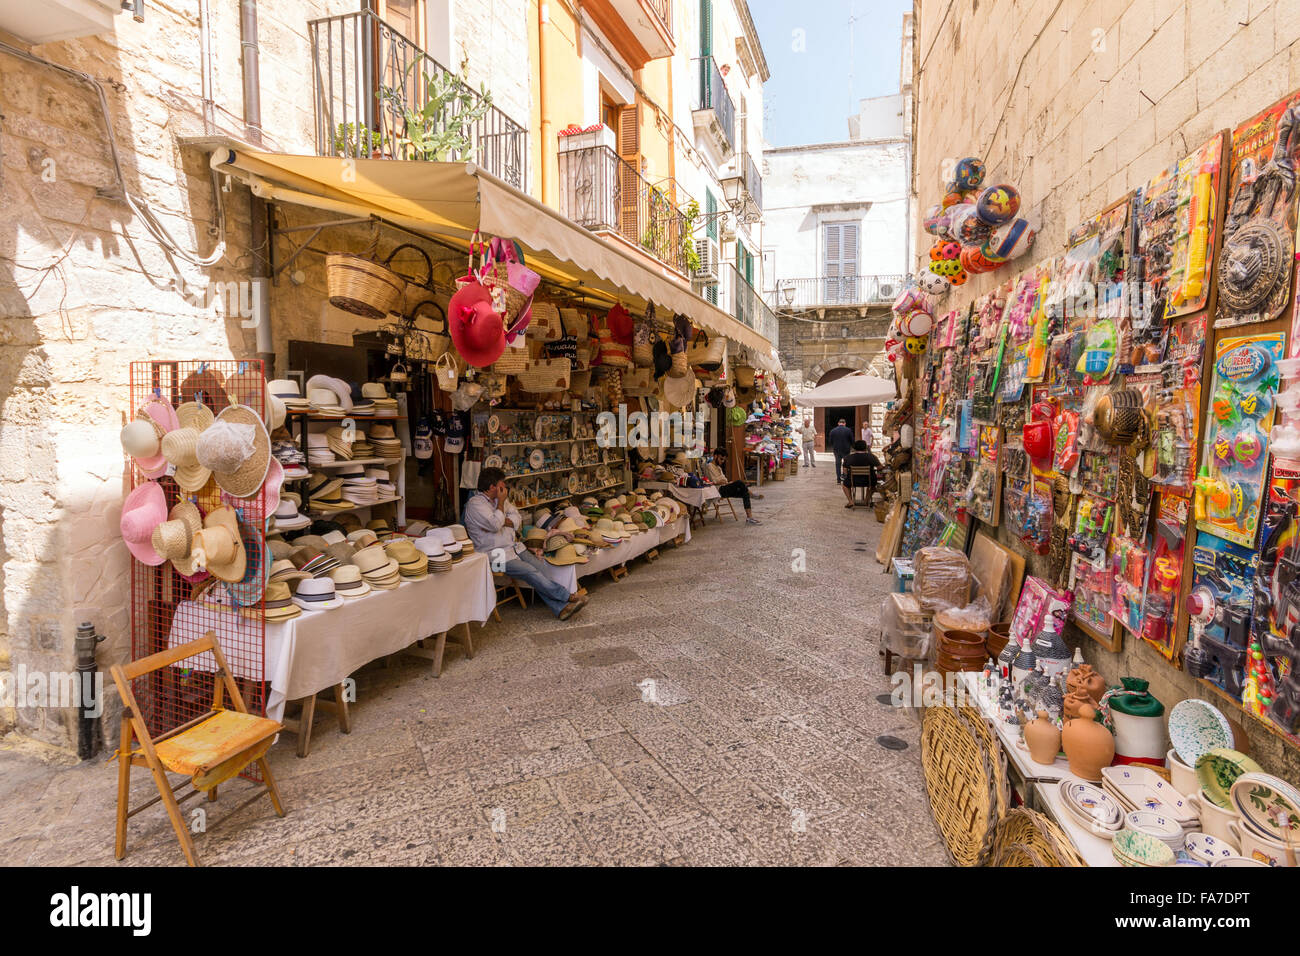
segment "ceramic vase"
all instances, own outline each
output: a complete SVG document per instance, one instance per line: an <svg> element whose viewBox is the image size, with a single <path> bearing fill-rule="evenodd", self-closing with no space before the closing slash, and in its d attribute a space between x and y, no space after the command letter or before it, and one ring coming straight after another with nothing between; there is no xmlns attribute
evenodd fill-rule
<svg viewBox="0 0 1300 956"><path fill-rule="evenodd" d="M1036 763L1047 765L1053 764L1061 747L1061 732L1050 719L1046 710L1039 710L1036 719L1024 727L1023 735L1031 756Z"/></svg>
<svg viewBox="0 0 1300 956"><path fill-rule="evenodd" d="M1114 757L1115 749L1114 740L1109 730L1095 721L1096 712L1090 703L1079 706L1079 715L1067 720L1062 735L1062 741L1071 773L1083 780L1094 782L1101 781L1101 769L1110 765Z"/></svg>

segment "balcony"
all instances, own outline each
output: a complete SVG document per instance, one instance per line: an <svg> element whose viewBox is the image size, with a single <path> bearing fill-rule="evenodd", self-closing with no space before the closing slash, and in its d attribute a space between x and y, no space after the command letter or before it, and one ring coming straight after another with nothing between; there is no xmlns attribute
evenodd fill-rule
<svg viewBox="0 0 1300 956"><path fill-rule="evenodd" d="M695 60L697 75L697 94L693 109L693 119L696 131L712 141L724 161L734 153L736 138L736 108L727 90L716 61L711 56Z"/></svg>
<svg viewBox="0 0 1300 956"><path fill-rule="evenodd" d="M734 265L728 265L722 269L722 280L718 287L718 306L731 314L743 324L753 329L770 342L774 348L778 347L779 333L779 323L771 308Z"/></svg>
<svg viewBox="0 0 1300 956"><path fill-rule="evenodd" d="M368 10L315 20L308 23L311 44L318 156L471 162L520 190L527 186L528 132L491 104L490 94L477 92Z"/></svg>
<svg viewBox="0 0 1300 956"><path fill-rule="evenodd" d="M746 153L742 155L737 155L733 164L738 173L723 177L721 181L727 201L743 221L756 221L761 219L763 211L762 179L752 154Z"/></svg>
<svg viewBox="0 0 1300 956"><path fill-rule="evenodd" d="M639 48L645 51L646 62L670 56L675 52L671 0L606 0ZM593 11L593 15L599 24L599 16Z"/></svg>
<svg viewBox="0 0 1300 956"><path fill-rule="evenodd" d="M891 306L901 291L908 276L900 274L867 276L825 276L817 278L779 280L776 289L770 296L772 307L783 312L818 311L829 309L854 309L863 310L874 307Z"/></svg>
<svg viewBox="0 0 1300 956"><path fill-rule="evenodd" d="M688 265L687 248L690 238L686 218L679 208L676 188L651 185L638 171L605 145L565 150L559 153L560 213L573 222L595 232L617 235L683 276L687 275Z"/></svg>

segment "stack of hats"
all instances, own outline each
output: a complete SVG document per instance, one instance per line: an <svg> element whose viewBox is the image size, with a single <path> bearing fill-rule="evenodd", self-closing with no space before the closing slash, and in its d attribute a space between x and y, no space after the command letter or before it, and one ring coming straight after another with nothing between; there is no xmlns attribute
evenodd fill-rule
<svg viewBox="0 0 1300 956"><path fill-rule="evenodd" d="M395 590L402 580L398 563L389 556L380 544L376 543L358 550L353 557L353 562L361 572L366 582L371 588L381 590Z"/></svg>
<svg viewBox="0 0 1300 956"><path fill-rule="evenodd" d="M343 492L344 480L319 473L314 473L309 480L308 492L310 509L319 512L345 511L353 507L352 503L344 499Z"/></svg>
<svg viewBox="0 0 1300 956"><path fill-rule="evenodd" d="M307 380L306 387L308 397L314 407L333 408L338 408L345 413L351 413L353 409L350 386L339 378L323 375L316 375ZM327 401L325 395L320 395L313 397L313 393L327 391L332 392L332 399Z"/></svg>
<svg viewBox="0 0 1300 956"><path fill-rule="evenodd" d="M336 593L346 600L354 600L365 596L371 593L371 586L365 579L360 569L354 564L342 565L331 572L330 576L334 583Z"/></svg>
<svg viewBox="0 0 1300 956"><path fill-rule="evenodd" d="M409 523L404 529L407 536L413 538L423 538L432 527L427 521L417 519Z"/></svg>
<svg viewBox="0 0 1300 956"><path fill-rule="evenodd" d="M310 410L315 416L341 418L345 416L346 412L340 404L337 394L333 390L315 388L308 391L307 396L310 403Z"/></svg>
<svg viewBox="0 0 1300 956"><path fill-rule="evenodd" d="M307 461L309 465L317 465L333 463L337 460L334 452L329 443L328 436L324 433L309 433L307 437Z"/></svg>
<svg viewBox="0 0 1300 956"><path fill-rule="evenodd" d="M402 581L416 581L425 579L428 575L428 557L414 546L410 540L404 537L396 537L385 545L385 550L389 557L397 562Z"/></svg>
<svg viewBox="0 0 1300 956"><path fill-rule="evenodd" d="M301 581L294 594L293 603L301 609L313 612L332 610L341 606L343 601L336 593L334 580L326 576Z"/></svg>
<svg viewBox="0 0 1300 956"><path fill-rule="evenodd" d="M264 591L264 599L261 605L262 615L265 621L273 623L286 621L301 616L302 610L293 600L294 596L288 583L271 579L267 584ZM240 608L240 613L247 617L255 617L258 610L257 604Z"/></svg>
<svg viewBox="0 0 1300 956"><path fill-rule="evenodd" d="M348 533L347 538L353 545L358 550L369 547L379 542L374 532L368 529L359 529Z"/></svg>
<svg viewBox="0 0 1300 956"><path fill-rule="evenodd" d="M365 477L376 479L379 497L394 497L396 493L396 485L392 482L392 477L386 468L380 467L374 467L365 469Z"/></svg>
<svg viewBox="0 0 1300 956"><path fill-rule="evenodd" d="M469 555L475 553L475 549L473 543L468 534L466 529L461 525L454 525L449 528L453 534L455 541L460 544L464 555Z"/></svg>
<svg viewBox="0 0 1300 956"><path fill-rule="evenodd" d="M564 533L553 533L548 536L544 546L544 558L550 564L563 567L588 563L588 557L579 554L570 536Z"/></svg>
<svg viewBox="0 0 1300 956"><path fill-rule="evenodd" d="M524 537L524 543L527 548L540 550L543 549L549 536L547 531L543 528L535 526L528 529Z"/></svg>
<svg viewBox="0 0 1300 956"><path fill-rule="evenodd" d="M450 557L454 563L459 563L464 556L462 543L456 537L451 528L435 528L430 531L427 536L436 540Z"/></svg>
<svg viewBox="0 0 1300 956"><path fill-rule="evenodd" d="M378 486L376 479L366 476L364 469L359 466L353 466L338 470L335 475L343 481L343 497L357 505L365 505L374 504L380 497Z"/></svg>
<svg viewBox="0 0 1300 956"><path fill-rule="evenodd" d="M620 544L632 536L611 518L607 517L598 520L594 531L599 534L608 545L615 546Z"/></svg>
<svg viewBox="0 0 1300 956"><path fill-rule="evenodd" d="M268 582L280 582L291 588L298 582L312 577L311 573L297 568L291 559L275 559L271 565Z"/></svg>
<svg viewBox="0 0 1300 956"><path fill-rule="evenodd" d="M367 524L367 528L374 533L380 541L384 541L392 537L395 533L387 519L381 518L377 518L372 520Z"/></svg>
<svg viewBox="0 0 1300 956"><path fill-rule="evenodd" d="M343 427L331 427L325 433L327 445L337 460L350 461L354 457L350 432L346 432Z"/></svg>
<svg viewBox="0 0 1300 956"><path fill-rule="evenodd" d="M308 473L306 466L307 459L297 444L290 439L277 439L272 442L272 455L282 466L286 480L292 480L307 477Z"/></svg>
<svg viewBox="0 0 1300 956"><path fill-rule="evenodd" d="M282 492L279 504L273 515L273 529L277 532L300 530L309 526L311 522L309 518L299 513L298 508L302 500L294 493Z"/></svg>
<svg viewBox="0 0 1300 956"><path fill-rule="evenodd" d="M414 547L427 558L429 571L433 573L443 573L449 571L454 563L450 554L446 551L435 537L427 536L414 539Z"/></svg>
<svg viewBox="0 0 1300 956"><path fill-rule="evenodd" d="M366 459L377 457L375 448L369 441L365 433L358 429L355 431L354 438L351 449L353 459Z"/></svg>
<svg viewBox="0 0 1300 956"><path fill-rule="evenodd" d="M369 442L374 448L377 456L386 459L395 459L402 456L402 443L396 436L392 426L375 424L371 427L369 435Z"/></svg>
<svg viewBox="0 0 1300 956"><path fill-rule="evenodd" d="M308 399L304 398L297 382L292 380L275 380L267 383L267 390L284 404L288 412L306 412L310 406Z"/></svg>
<svg viewBox="0 0 1300 956"><path fill-rule="evenodd" d="M367 383L362 386L362 396L372 404L374 409L373 414L377 417L398 417L398 404L396 399L390 397L382 383Z"/></svg>

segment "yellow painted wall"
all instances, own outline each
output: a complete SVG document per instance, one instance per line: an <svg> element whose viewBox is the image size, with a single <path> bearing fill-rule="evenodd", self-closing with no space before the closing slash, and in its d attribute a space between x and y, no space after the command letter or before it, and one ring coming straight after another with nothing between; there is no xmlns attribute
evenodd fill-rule
<svg viewBox="0 0 1300 956"><path fill-rule="evenodd" d="M535 160L536 193L545 204L557 209L559 202L558 171L558 132L571 122L581 121L581 105L583 93L581 60L578 41L579 25L565 3L552 0L541 0L540 6L546 13L546 23L542 22L537 0L529 4L537 39L532 58L534 106L531 126L533 130L533 153Z"/></svg>

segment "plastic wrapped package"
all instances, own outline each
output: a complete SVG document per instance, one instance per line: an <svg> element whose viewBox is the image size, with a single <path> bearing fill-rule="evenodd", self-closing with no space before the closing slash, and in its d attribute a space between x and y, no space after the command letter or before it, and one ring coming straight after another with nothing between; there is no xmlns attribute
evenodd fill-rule
<svg viewBox="0 0 1300 956"><path fill-rule="evenodd" d="M932 616L923 610L913 593L895 593L888 594L882 606L881 621L885 648L892 653L909 659L926 660L930 653Z"/></svg>
<svg viewBox="0 0 1300 956"><path fill-rule="evenodd" d="M965 605L969 598L971 578L969 562L963 552L947 547L931 547L922 549L915 554L915 568L914 591L922 609L932 613L955 606L960 607Z"/></svg>
<svg viewBox="0 0 1300 956"><path fill-rule="evenodd" d="M987 632L992 622L991 608L987 598L981 594L973 603L961 608L952 607L935 613L933 620L935 633L950 630L957 630L983 634Z"/></svg>

